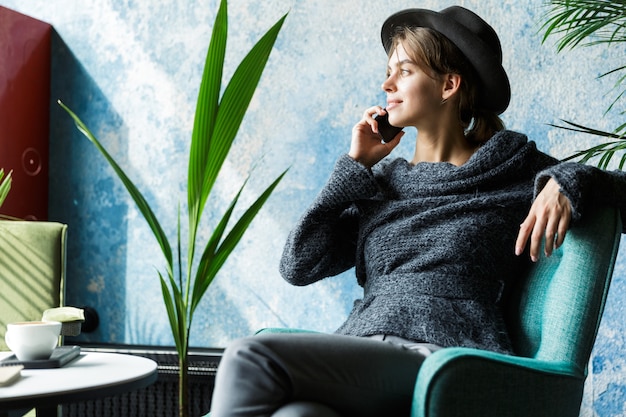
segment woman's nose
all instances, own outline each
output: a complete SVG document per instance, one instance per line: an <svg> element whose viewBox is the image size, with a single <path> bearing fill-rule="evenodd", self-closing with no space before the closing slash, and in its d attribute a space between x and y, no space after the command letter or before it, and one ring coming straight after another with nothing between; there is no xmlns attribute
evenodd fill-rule
<svg viewBox="0 0 626 417"><path fill-rule="evenodd" d="M392 77L387 77L383 83L381 85L382 90L386 92L389 92L394 90L395 86L392 80Z"/></svg>

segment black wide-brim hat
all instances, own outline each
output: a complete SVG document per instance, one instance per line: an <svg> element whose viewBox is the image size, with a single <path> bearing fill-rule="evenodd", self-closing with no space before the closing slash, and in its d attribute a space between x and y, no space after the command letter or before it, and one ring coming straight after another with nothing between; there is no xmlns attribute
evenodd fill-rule
<svg viewBox="0 0 626 417"><path fill-rule="evenodd" d="M387 19L382 26L381 35L384 48L389 55L392 44L392 39L398 27L423 27L432 29L442 34L458 47L475 69L481 84L478 89L477 104L480 108L500 114L505 111L509 104L511 95L509 79L502 65L502 51L500 42L496 32L492 27L476 14L462 7L453 6L437 12L418 8L404 10L394 14Z"/></svg>

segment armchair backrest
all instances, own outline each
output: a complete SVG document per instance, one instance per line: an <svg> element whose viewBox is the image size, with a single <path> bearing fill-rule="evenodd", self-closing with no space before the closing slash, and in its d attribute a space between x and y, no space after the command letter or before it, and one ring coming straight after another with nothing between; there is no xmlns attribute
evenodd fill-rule
<svg viewBox="0 0 626 417"><path fill-rule="evenodd" d="M528 273L514 288L511 300L512 311L509 312L508 323L516 352L522 356L569 364L582 374L585 374L600 322L619 246L622 229L620 213L617 209L605 207L596 209L586 215L584 220L572 226L568 232L563 245L548 258L543 257L531 267Z"/></svg>
<svg viewBox="0 0 626 417"><path fill-rule="evenodd" d="M53 222L20 221L2 220L0 224L0 350L7 350L4 340L7 322L41 320L44 309L62 306L63 302L66 254L66 225Z"/></svg>

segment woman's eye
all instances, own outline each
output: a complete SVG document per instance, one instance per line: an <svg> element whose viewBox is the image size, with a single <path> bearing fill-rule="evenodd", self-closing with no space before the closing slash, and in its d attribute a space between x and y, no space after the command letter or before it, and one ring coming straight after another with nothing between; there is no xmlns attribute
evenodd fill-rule
<svg viewBox="0 0 626 417"><path fill-rule="evenodd" d="M386 77L387 79L391 77L395 74L395 76L399 76L401 77L408 76L411 74L411 70L406 68L399 68L395 71L389 70L386 73Z"/></svg>

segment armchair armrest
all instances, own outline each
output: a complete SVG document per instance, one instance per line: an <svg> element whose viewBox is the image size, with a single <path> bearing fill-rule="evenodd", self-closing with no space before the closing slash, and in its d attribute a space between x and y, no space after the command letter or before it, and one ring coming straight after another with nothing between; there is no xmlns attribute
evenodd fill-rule
<svg viewBox="0 0 626 417"><path fill-rule="evenodd" d="M528 358L511 356L468 348L447 348L436 352L426 359L418 375L415 388L411 417L450 417L454 416L475 417L570 416L578 416L584 383L585 375L565 364L548 362Z"/></svg>

